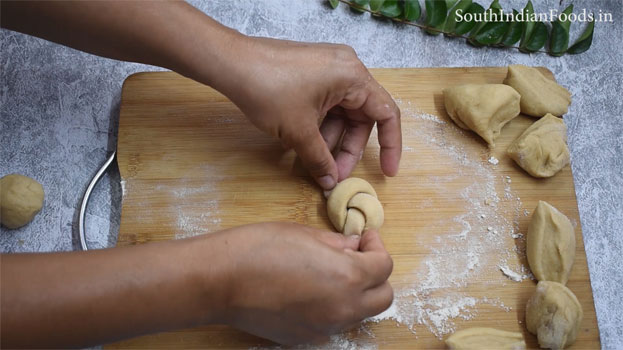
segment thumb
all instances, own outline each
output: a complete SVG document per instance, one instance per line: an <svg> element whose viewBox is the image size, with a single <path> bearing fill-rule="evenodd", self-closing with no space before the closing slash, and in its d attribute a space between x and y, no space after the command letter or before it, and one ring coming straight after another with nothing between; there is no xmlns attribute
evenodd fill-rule
<svg viewBox="0 0 623 350"><path fill-rule="evenodd" d="M310 174L321 187L325 190L330 190L336 185L338 172L336 163L324 139L320 133L319 129L312 127L311 130L305 130L299 131L297 137L292 139L290 143L300 158L303 164Z"/></svg>
<svg viewBox="0 0 623 350"><path fill-rule="evenodd" d="M356 235L346 236L342 234L329 231L320 230L316 230L314 233L315 237L320 241L332 247L340 250L349 249L356 252L359 248L360 236Z"/></svg>

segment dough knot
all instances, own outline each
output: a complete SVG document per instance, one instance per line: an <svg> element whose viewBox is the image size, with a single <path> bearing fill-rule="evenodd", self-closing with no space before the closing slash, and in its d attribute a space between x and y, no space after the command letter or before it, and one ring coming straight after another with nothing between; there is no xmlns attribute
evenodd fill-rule
<svg viewBox="0 0 623 350"><path fill-rule="evenodd" d="M346 235L361 234L366 229L378 229L382 226L384 219L384 213L383 208L377 197L375 190L367 181L359 178L348 178L337 185L329 195L327 205L329 218L336 229Z"/></svg>

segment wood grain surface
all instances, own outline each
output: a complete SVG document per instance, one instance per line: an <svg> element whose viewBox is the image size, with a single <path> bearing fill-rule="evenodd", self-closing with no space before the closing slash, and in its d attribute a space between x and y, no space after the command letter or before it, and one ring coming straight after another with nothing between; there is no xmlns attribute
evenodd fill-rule
<svg viewBox="0 0 623 350"><path fill-rule="evenodd" d="M506 67L495 68L372 69L373 75L396 99L402 111L403 153L399 176L385 179L380 169L377 138L373 135L353 176L362 177L374 186L385 209L385 223L381 231L383 239L394 260L394 271L390 279L395 290L397 311L392 315L402 318L400 324L394 319L366 323L361 329L352 330L321 349L338 347L394 349L444 348L442 339L454 330L475 326L487 326L523 333L529 348L538 348L535 337L527 332L524 325L525 303L535 288L535 281L525 277L519 282L511 280L499 270L503 266L526 276L525 238L516 235L527 231L531 213L539 200L546 200L567 215L575 225L577 249L575 262L568 285L582 303L584 314L581 330L572 349L599 349L599 337L571 170L569 166L550 179L533 179L505 155L506 147L535 119L523 116L513 119L503 130L494 147L490 148L474 133L460 130L444 112L442 92L443 88L466 83L501 83L506 74ZM123 86L118 145L118 162L124 189L122 215L118 245L123 246L193 236L248 223L268 221L291 221L331 230L322 193L306 174L291 151L284 151L278 142L255 129L232 103L216 91L170 72L134 74L128 78ZM224 326L208 326L146 336L108 345L112 348L211 348L226 349L272 346L270 342ZM497 166L488 161L492 156L500 160ZM455 297L459 306L448 305Z"/></svg>

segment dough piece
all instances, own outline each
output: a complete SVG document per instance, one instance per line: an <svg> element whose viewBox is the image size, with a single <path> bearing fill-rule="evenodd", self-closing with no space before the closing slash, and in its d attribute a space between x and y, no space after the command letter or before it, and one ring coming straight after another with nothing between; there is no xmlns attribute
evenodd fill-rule
<svg viewBox="0 0 623 350"><path fill-rule="evenodd" d="M574 230L570 220L553 206L544 201L540 201L533 213L527 234L527 257L530 268L535 277L540 281L553 281L566 284L568 280L575 256L575 250L576 246Z"/></svg>
<svg viewBox="0 0 623 350"><path fill-rule="evenodd" d="M446 345L451 349L458 350L478 350L483 349L518 350L522 350L526 348L525 342L521 333L515 332L504 331L492 328L478 327L461 330L453 334L445 340Z"/></svg>
<svg viewBox="0 0 623 350"><path fill-rule="evenodd" d="M12 174L4 176L0 180L0 220L3 225L10 229L18 228L29 223L40 210L42 208L44 197L44 193L42 185L30 177L18 174Z"/></svg>
<svg viewBox="0 0 623 350"><path fill-rule="evenodd" d="M566 113L571 102L571 95L568 90L545 76L535 68L522 65L510 65L504 83L514 88L521 96L520 104L522 113L537 117L541 117L549 113L557 116L561 116Z"/></svg>
<svg viewBox="0 0 623 350"><path fill-rule="evenodd" d="M460 127L467 130L471 129L483 138L488 144L493 145L501 130L504 125L520 113L520 95L512 88L506 85L500 84L468 84L449 88L444 90L444 101L446 110L452 120Z"/></svg>
<svg viewBox="0 0 623 350"><path fill-rule="evenodd" d="M542 118L534 123L529 127L511 144L507 150L507 154L522 168L531 175L535 177L550 177L554 175L564 167L569 164L570 158L569 151L567 145L567 129L562 119L556 117L551 114L547 114Z"/></svg>
<svg viewBox="0 0 623 350"><path fill-rule="evenodd" d="M364 229L378 229L382 226L384 219L384 212L381 203L378 201L376 193L372 186L364 180L359 178L348 178L339 183L332 191L328 198L327 206L329 219L337 230L347 235L357 234L360 235Z"/></svg>
<svg viewBox="0 0 623 350"><path fill-rule="evenodd" d="M583 314L581 305L572 291L560 283L548 281L540 281L537 285L536 290L532 297L528 300L526 307L526 325L529 332L536 335L541 348L560 349L571 345L575 340L580 327Z"/></svg>

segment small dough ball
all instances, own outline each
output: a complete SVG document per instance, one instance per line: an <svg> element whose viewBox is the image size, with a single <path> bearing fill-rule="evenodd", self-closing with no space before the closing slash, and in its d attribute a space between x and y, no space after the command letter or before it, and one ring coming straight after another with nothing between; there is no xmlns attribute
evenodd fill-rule
<svg viewBox="0 0 623 350"><path fill-rule="evenodd" d="M526 307L526 325L529 332L536 335L541 348L562 349L573 344L576 339L581 323L583 316L583 311L580 303L572 291L560 283L548 281L540 281L537 285L535 292L528 301Z"/></svg>
<svg viewBox="0 0 623 350"><path fill-rule="evenodd" d="M534 123L529 127L511 144L507 150L507 154L521 167L532 176L537 177L550 177L554 175L564 167L569 164L570 160L569 150L567 146L567 129L562 119L556 117L551 114L547 115Z"/></svg>
<svg viewBox="0 0 623 350"><path fill-rule="evenodd" d="M526 345L521 333L505 331L492 328L478 327L466 329L456 332L445 340L446 345L451 349L456 350L472 350L489 349L512 350L521 350L526 349Z"/></svg>
<svg viewBox="0 0 623 350"><path fill-rule="evenodd" d="M537 117L541 117L549 113L557 116L561 116L566 113L571 102L571 95L568 90L542 74L538 69L522 65L510 65L508 68L508 73L504 83L514 88L521 96L521 112L525 114Z"/></svg>
<svg viewBox="0 0 623 350"><path fill-rule="evenodd" d="M0 220L3 225L10 229L18 228L29 223L42 208L44 197L44 191L42 185L32 178L18 174L11 174L5 176L0 179Z"/></svg>
<svg viewBox="0 0 623 350"><path fill-rule="evenodd" d="M337 184L328 197L327 205L328 215L330 220L336 229L346 235L361 234L366 229L378 229L382 226L384 219L384 213L382 205L377 199L377 195L373 187L365 180L358 178L348 178Z"/></svg>
<svg viewBox="0 0 623 350"><path fill-rule="evenodd" d="M576 243L573 226L568 218L554 207L545 201L540 201L533 213L527 234L527 257L530 268L535 277L540 281L553 281L566 284L569 278L575 256Z"/></svg>
<svg viewBox="0 0 623 350"><path fill-rule="evenodd" d="M444 101L446 110L452 120L460 127L467 130L471 129L483 138L488 144L493 145L496 138L498 137L503 126L520 113L520 95L512 88L506 85L500 84L468 84L449 88L444 90Z"/></svg>

